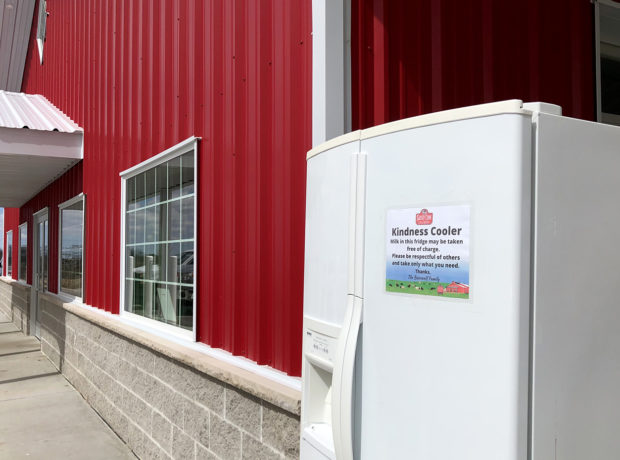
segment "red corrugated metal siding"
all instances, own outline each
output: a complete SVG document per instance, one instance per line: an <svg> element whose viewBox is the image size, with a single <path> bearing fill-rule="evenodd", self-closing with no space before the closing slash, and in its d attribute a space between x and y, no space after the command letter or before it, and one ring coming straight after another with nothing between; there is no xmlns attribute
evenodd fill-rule
<svg viewBox="0 0 620 460"><path fill-rule="evenodd" d="M353 125L356 129L430 112L481 103L515 98L527 101L543 101L561 105L566 115L590 120L594 119L594 68L593 7L590 0L562 0L507 2L488 0L455 1L448 0L352 0L352 57Z"/></svg>
<svg viewBox="0 0 620 460"><path fill-rule="evenodd" d="M4 233L3 237L4 243L3 247L6 251L7 245L7 232L12 230L12 241L13 247L12 254L13 252L12 261L12 278L16 280L18 279L18 274L16 262L19 254L17 246L18 244L18 240L19 208L4 208ZM6 258L3 253L4 260L3 261L3 275L7 276Z"/></svg>
<svg viewBox="0 0 620 460"><path fill-rule="evenodd" d="M300 375L303 276L305 179L305 153L311 145L311 0L255 0L163 0L148 2L121 2L110 0L48 0L48 16L44 66L39 65L33 26L22 91L44 95L85 129L84 191L88 195L85 252L85 302L118 313L119 303L120 185L119 172L150 157L193 135L202 137L199 147L198 298L198 339L295 375Z"/></svg>

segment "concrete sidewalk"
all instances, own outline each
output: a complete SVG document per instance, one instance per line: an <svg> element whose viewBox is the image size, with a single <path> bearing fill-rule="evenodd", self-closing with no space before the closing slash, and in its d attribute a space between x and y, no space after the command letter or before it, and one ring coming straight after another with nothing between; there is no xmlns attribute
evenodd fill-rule
<svg viewBox="0 0 620 460"><path fill-rule="evenodd" d="M0 315L0 459L136 459L130 450L102 420L81 396L65 379L40 351L40 343L36 338L24 336L5 316Z"/></svg>

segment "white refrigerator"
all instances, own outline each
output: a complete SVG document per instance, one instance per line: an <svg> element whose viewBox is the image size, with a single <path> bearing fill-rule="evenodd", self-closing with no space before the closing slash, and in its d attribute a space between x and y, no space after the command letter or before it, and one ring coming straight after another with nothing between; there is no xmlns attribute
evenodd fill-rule
<svg viewBox="0 0 620 460"><path fill-rule="evenodd" d="M620 459L620 128L561 116L559 106L513 100L430 114L347 134L312 150L308 154L301 460L452 459L492 460L499 459Z"/></svg>

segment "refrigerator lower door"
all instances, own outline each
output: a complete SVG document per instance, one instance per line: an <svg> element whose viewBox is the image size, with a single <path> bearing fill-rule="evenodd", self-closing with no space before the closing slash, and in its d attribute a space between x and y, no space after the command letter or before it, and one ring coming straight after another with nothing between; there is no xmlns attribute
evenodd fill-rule
<svg viewBox="0 0 620 460"><path fill-rule="evenodd" d="M530 218L531 208L531 117L526 114L499 114L394 132L362 140L361 150L367 154L364 284L364 315L361 434L361 458L365 460L386 459L462 460L523 459L527 458L528 400Z"/></svg>
<svg viewBox="0 0 620 460"><path fill-rule="evenodd" d="M322 456L331 449L331 456L335 455L334 449L342 437L339 413L348 393L341 383L348 377L344 348L349 333L353 310L353 295L355 291L355 232L359 146L359 133L344 136L346 141L315 154L308 160L304 292L304 325L302 377L303 383L301 424L303 449L300 456L304 460L314 458L310 446L322 445ZM338 387L337 407L333 407L334 384ZM319 443L314 437L318 431L321 435ZM334 419L338 424L332 426Z"/></svg>
<svg viewBox="0 0 620 460"><path fill-rule="evenodd" d="M332 438L331 427L327 424L312 424L302 431L300 450L300 458L307 460L336 460Z"/></svg>

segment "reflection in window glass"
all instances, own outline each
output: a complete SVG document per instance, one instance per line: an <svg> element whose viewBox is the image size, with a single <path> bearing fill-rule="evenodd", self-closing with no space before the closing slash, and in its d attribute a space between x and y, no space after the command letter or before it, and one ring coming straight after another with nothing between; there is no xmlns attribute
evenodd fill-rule
<svg viewBox="0 0 620 460"><path fill-rule="evenodd" d="M7 237L6 258L7 276L10 277L12 276L12 248L13 244L12 237L13 234L12 231L8 231L10 232L7 232Z"/></svg>
<svg viewBox="0 0 620 460"><path fill-rule="evenodd" d="M60 241L61 241L60 292L76 297L82 298L83 255L83 233L84 211L84 200L79 201L60 210L61 230Z"/></svg>
<svg viewBox="0 0 620 460"><path fill-rule="evenodd" d="M24 282L28 281L27 280L27 224L25 223L19 226L19 251L18 274L18 279Z"/></svg>
<svg viewBox="0 0 620 460"><path fill-rule="evenodd" d="M125 287L125 311L190 330L193 328L194 302L194 209L195 205L194 184L194 151L177 157L126 180L126 184Z"/></svg>

